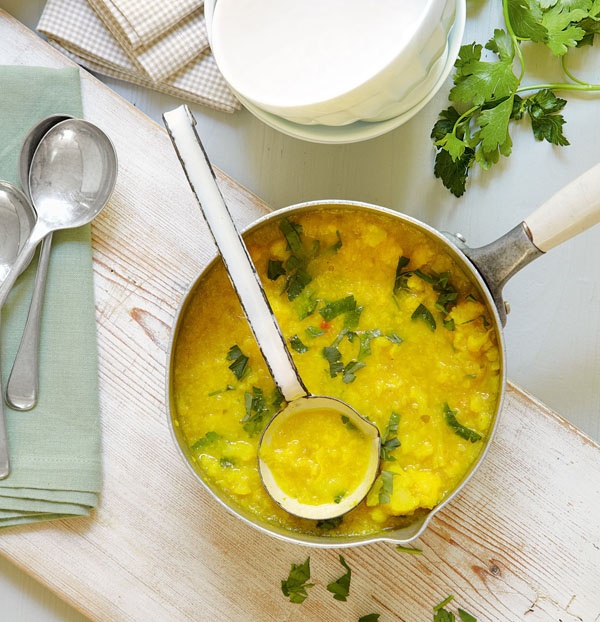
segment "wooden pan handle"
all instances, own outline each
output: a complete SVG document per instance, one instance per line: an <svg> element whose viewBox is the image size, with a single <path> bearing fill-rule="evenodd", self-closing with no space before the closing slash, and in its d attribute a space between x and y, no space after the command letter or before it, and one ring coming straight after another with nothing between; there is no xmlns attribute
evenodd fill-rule
<svg viewBox="0 0 600 622"><path fill-rule="evenodd" d="M536 247L542 251L546 252L596 224L600 222L600 162L560 190L538 208L524 221L529 230L532 240Z"/></svg>

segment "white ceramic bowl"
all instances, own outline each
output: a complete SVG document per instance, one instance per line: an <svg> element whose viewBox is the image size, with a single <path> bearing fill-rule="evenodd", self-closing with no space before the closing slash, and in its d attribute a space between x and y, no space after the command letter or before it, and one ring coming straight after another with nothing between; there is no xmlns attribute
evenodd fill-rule
<svg viewBox="0 0 600 622"><path fill-rule="evenodd" d="M224 77L241 100L267 113L300 125L345 126L359 121L380 122L397 117L412 109L432 91L447 64L448 54L448 36L456 16L457 0L379 0L374 5L360 0L304 0L300 3L295 0L206 0L205 9L213 54Z"/></svg>

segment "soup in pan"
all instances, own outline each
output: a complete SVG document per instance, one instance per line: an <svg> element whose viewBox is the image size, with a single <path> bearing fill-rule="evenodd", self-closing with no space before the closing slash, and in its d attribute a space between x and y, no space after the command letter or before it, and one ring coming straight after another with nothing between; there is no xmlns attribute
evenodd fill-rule
<svg viewBox="0 0 600 622"><path fill-rule="evenodd" d="M495 326L484 301L465 272L439 243L411 225L382 213L344 207L325 207L267 221L244 238L300 374L310 394L338 396L379 427L382 439L380 472L368 495L359 506L341 518L327 521L312 521L292 516L275 504L262 486L258 469L258 443L264 428L283 401L268 371L220 259L214 262L195 286L183 312L173 352L172 384L174 423L189 449L194 468L210 486L231 502L262 521L293 531L317 535L360 536L400 527L441 503L460 483L482 451L496 412L501 388L501 361ZM323 419L317 431L327 448L334 448L338 459L352 465L352 429L341 435L338 423ZM310 461L301 443L287 450L291 460ZM343 481L321 495L344 495ZM289 488L302 493L302 479L285 483ZM327 482L327 473L314 473Z"/></svg>

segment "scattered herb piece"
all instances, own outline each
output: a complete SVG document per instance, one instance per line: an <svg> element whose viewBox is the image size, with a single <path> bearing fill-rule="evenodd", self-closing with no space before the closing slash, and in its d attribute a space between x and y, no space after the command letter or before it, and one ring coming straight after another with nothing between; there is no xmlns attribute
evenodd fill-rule
<svg viewBox="0 0 600 622"><path fill-rule="evenodd" d="M277 260L270 260L269 265L273 276L278 275L277 277L283 275L286 277L286 283L283 291L287 292L288 298L291 301L298 297L313 279L308 270L308 263L318 249L318 241L313 241L313 248L312 252L306 249L302 241L303 230L301 225L293 222L288 219L284 219L279 223L279 227L285 238L287 243L287 248L290 253L290 257L279 265Z"/></svg>
<svg viewBox="0 0 600 622"><path fill-rule="evenodd" d="M244 423L244 429L251 437L262 431L263 425L266 419L270 418L278 408L282 399L281 395L277 390L274 394L271 408L268 406L262 389L252 386L252 392L245 392L245 415L241 421Z"/></svg>
<svg viewBox="0 0 600 622"><path fill-rule="evenodd" d="M405 272L404 269L410 263L410 259L404 256L401 256L398 261L395 276L393 291L394 295L401 289L407 289L407 280L411 273L409 272Z"/></svg>
<svg viewBox="0 0 600 622"><path fill-rule="evenodd" d="M433 607L433 622L455 622L456 619L454 613L444 608L455 598L451 595ZM476 617L459 608L457 610L461 622L477 622Z"/></svg>
<svg viewBox="0 0 600 622"><path fill-rule="evenodd" d="M235 466L235 465L234 461L230 458L222 457L219 462L221 467L225 468L229 468Z"/></svg>
<svg viewBox="0 0 600 622"><path fill-rule="evenodd" d="M350 430L356 430L357 428L355 424L350 420L348 416L344 415L341 415L341 419L343 424Z"/></svg>
<svg viewBox="0 0 600 622"><path fill-rule="evenodd" d="M194 451L198 451L204 448L213 443L221 438L221 437L217 432L213 431L209 431L201 438L192 445L191 448Z"/></svg>
<svg viewBox="0 0 600 622"><path fill-rule="evenodd" d="M267 271L267 275L270 280L277 280L281 276L286 276L286 271L283 264L283 261L279 260L273 260L269 259L268 264Z"/></svg>
<svg viewBox="0 0 600 622"><path fill-rule="evenodd" d="M309 326L305 331L309 337L310 337L314 338L322 335L326 332L324 329L312 326Z"/></svg>
<svg viewBox="0 0 600 622"><path fill-rule="evenodd" d="M330 246L328 250L334 253L337 253L342 247L342 239L339 230L336 230L337 241L333 244Z"/></svg>
<svg viewBox="0 0 600 622"><path fill-rule="evenodd" d="M424 554L422 553L424 552L420 549L410 547L406 547L401 545L397 545L396 550L407 554L418 555Z"/></svg>
<svg viewBox="0 0 600 622"><path fill-rule="evenodd" d="M394 461L397 459L390 453L395 449L401 445L400 440L396 437L400 418L400 416L397 412L392 412L387 426L381 439L380 459L386 461Z"/></svg>
<svg viewBox="0 0 600 622"><path fill-rule="evenodd" d="M423 304L419 304L411 316L412 321L423 320L429 327L433 331L435 331L437 326L436 322L431 312Z"/></svg>
<svg viewBox="0 0 600 622"><path fill-rule="evenodd" d="M346 313L351 312L356 310L356 301L353 295L349 295L349 296L326 304L324 307L319 310L319 313L327 323L340 315Z"/></svg>
<svg viewBox="0 0 600 622"><path fill-rule="evenodd" d="M443 324L446 329L450 331L454 331L455 329L455 323L454 319L443 319Z"/></svg>
<svg viewBox="0 0 600 622"><path fill-rule="evenodd" d="M345 491L340 493L334 497L334 503L337 504L341 503L342 500L347 493L347 491Z"/></svg>
<svg viewBox="0 0 600 622"><path fill-rule="evenodd" d="M313 292L308 288L306 288L292 301L299 320L303 320L313 314L318 304L318 300Z"/></svg>
<svg viewBox="0 0 600 622"><path fill-rule="evenodd" d="M333 346L327 346L322 351L323 355L328 362L330 367L330 375L333 379L335 377L344 370L344 366L341 360L341 354L337 347Z"/></svg>
<svg viewBox="0 0 600 622"><path fill-rule="evenodd" d="M299 339L298 335L294 335L290 340L290 344L293 349L297 352L300 353L304 353L308 351L310 349Z"/></svg>
<svg viewBox="0 0 600 622"><path fill-rule="evenodd" d="M281 589L284 595L289 598L290 602L300 604L308 597L307 589L313 587L314 583L309 583L310 577L310 558L309 556L303 564L297 565L292 563L290 571L287 579L281 581Z"/></svg>
<svg viewBox="0 0 600 622"><path fill-rule="evenodd" d="M457 435L464 439L474 443L482 439L482 435L458 422L456 415L456 411L451 410L448 404L444 404L444 410L445 420L448 426L452 428Z"/></svg>
<svg viewBox="0 0 600 622"><path fill-rule="evenodd" d="M358 360L362 360L367 356L371 355L371 341L381 336L382 334L380 330L376 329L373 330L363 331L358 334L359 337L360 347L358 355Z"/></svg>
<svg viewBox="0 0 600 622"><path fill-rule="evenodd" d="M231 391L235 389L236 388L229 384L227 385L226 385L225 389L221 389L208 393L209 398L210 397L215 396L221 394L225 392Z"/></svg>
<svg viewBox="0 0 600 622"><path fill-rule="evenodd" d="M565 146L569 143L563 132L564 118L561 112L567 102L557 97L554 92L562 90L588 92L600 91L600 85L586 82L575 77L566 64L571 49L585 45L594 45L595 34L599 34L600 6L596 0L503 0L504 29L496 29L485 47L492 60L482 59L483 45L474 43L462 46L455 64L454 85L448 96L453 105L440 113L431 133L437 151L433 173L458 198L465 192L468 175L475 162L485 171L498 162L501 155L507 157L512 153L512 143L509 130L512 123L528 117L536 140L544 140L554 145ZM522 86L528 70L521 49L522 41L546 45L561 63L567 81ZM533 93L523 97L528 91Z"/></svg>
<svg viewBox="0 0 600 622"><path fill-rule="evenodd" d="M382 470L380 474L381 483L381 487L378 499L380 504L385 504L390 502L393 491L393 480L394 472Z"/></svg>
<svg viewBox="0 0 600 622"><path fill-rule="evenodd" d="M353 360L343 367L343 375L342 379L345 384L351 383L355 380L356 376L355 377L356 372L365 367L367 365L363 362Z"/></svg>
<svg viewBox="0 0 600 622"><path fill-rule="evenodd" d="M322 520L317 521L316 526L318 528L325 531L332 530L338 527L343 521L343 516Z"/></svg>
<svg viewBox="0 0 600 622"><path fill-rule="evenodd" d="M241 380L244 376L248 369L247 365L250 358L243 354L238 345L234 345L229 349L227 356L227 360L233 362L228 366L238 380Z"/></svg>
<svg viewBox="0 0 600 622"><path fill-rule="evenodd" d="M385 335L388 340L395 344L399 344L403 342L403 339L400 337L395 333L393 333Z"/></svg>
<svg viewBox="0 0 600 622"><path fill-rule="evenodd" d="M367 614L359 618L358 622L378 622L380 617L380 614L376 613L370 613L372 614Z"/></svg>
<svg viewBox="0 0 600 622"><path fill-rule="evenodd" d="M336 581L332 582L327 585L327 590L333 593L334 599L345 602L349 594L351 578L351 570L342 555L339 555L339 561L346 570L345 574L340 577Z"/></svg>

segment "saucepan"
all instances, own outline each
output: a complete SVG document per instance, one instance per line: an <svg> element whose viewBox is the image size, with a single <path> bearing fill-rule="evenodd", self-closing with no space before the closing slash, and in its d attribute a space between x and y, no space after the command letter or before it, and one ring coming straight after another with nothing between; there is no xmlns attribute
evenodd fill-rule
<svg viewBox="0 0 600 622"><path fill-rule="evenodd" d="M460 493L485 459L500 419L506 384L505 348L503 332L508 310L502 296L503 287L512 276L533 260L582 231L600 222L600 163L556 193L521 223L495 241L483 247L470 248L460 236L440 232L418 220L390 209L365 203L346 201L316 201L294 205L266 215L242 232L246 239L274 223L289 222L318 211L358 211L381 216L433 242L437 249L464 273L471 284L478 300L485 306L486 330L492 334L498 350L497 368L499 388L490 423L484 438L478 438L482 444L481 451L454 487L433 507L417 512L395 527L341 536L334 529L318 531L292 528L276 521L262 519L253 509L239 504L213 479L206 477L189 442L189 426L182 425L176 392L175 361L186 327L185 320L198 289L221 258L216 257L190 287L183 299L176 317L169 350L167 372L167 400L169 421L173 438L185 462L205 489L219 502L240 519L253 527L278 538L304 545L323 547L347 547L379 541L407 544L421 535L437 513ZM219 436L206 434L198 443L212 443ZM232 366L241 362L233 351L228 359ZM207 378L198 378L197 382L208 387ZM226 393L231 387L225 386L220 389ZM243 315L235 320L245 322ZM448 416L453 417L452 410L448 409ZM223 309L221 313L225 314L231 311Z"/></svg>

